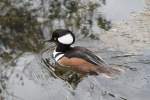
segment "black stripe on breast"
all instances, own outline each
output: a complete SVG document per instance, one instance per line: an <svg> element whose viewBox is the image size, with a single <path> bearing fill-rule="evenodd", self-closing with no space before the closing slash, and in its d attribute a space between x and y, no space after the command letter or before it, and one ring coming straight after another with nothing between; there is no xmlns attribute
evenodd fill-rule
<svg viewBox="0 0 150 100"><path fill-rule="evenodd" d="M54 59L55 58L59 55L64 53L59 52L60 53L58 53L54 56L53 54Z"/></svg>

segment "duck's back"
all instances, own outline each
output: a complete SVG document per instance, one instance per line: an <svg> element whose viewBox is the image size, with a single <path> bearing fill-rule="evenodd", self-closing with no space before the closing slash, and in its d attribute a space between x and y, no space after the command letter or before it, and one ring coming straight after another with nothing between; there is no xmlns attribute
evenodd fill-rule
<svg viewBox="0 0 150 100"><path fill-rule="evenodd" d="M97 56L92 52L89 50L83 47L76 46L76 47L71 48L71 49L66 52L65 51L65 56L69 58L78 58L83 59L92 64L97 65L106 65L106 64L103 59L102 59Z"/></svg>

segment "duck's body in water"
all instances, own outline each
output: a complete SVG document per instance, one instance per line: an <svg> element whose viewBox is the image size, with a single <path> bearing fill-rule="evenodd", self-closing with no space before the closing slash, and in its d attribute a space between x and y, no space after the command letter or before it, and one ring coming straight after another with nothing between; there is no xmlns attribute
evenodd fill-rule
<svg viewBox="0 0 150 100"><path fill-rule="evenodd" d="M109 67L109 65L104 62L101 58L97 57L94 53L87 49L83 47L75 46L77 47L71 47L71 46L75 41L75 37L73 33L71 31L63 29L59 29L53 32L51 40L48 41L53 42L55 42L57 46L53 53L53 56L56 62L63 67L69 68L84 75L90 74L91 75L98 75L100 74L106 77L106 78L110 78L114 76L112 75L118 74L120 72L119 69Z"/></svg>

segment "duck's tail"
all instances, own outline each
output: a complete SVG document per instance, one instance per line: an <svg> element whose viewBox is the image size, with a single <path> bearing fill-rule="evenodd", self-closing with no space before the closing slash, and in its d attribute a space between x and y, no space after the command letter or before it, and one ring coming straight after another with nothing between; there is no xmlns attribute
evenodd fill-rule
<svg viewBox="0 0 150 100"><path fill-rule="evenodd" d="M103 76L107 78L112 78L119 75L123 72L124 72L124 70L118 67L111 67L107 65L101 65L103 66L98 66L96 70L97 73L102 75Z"/></svg>

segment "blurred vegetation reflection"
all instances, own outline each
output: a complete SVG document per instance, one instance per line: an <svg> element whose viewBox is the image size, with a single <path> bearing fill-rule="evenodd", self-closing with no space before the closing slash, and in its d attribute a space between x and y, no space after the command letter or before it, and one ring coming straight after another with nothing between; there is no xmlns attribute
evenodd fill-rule
<svg viewBox="0 0 150 100"><path fill-rule="evenodd" d="M18 51L26 52L27 51L32 51L36 52L40 50L42 47L38 39L42 38L42 33L40 30L40 25L32 14L32 12L27 10L26 7L30 5L25 5L21 7L17 7L10 1L12 0L0 0L0 36L0 46L1 52L0 52L2 57L6 55L8 56L6 53L5 51L10 51L8 52L7 53L15 53ZM4 52L1 51L3 50Z"/></svg>
<svg viewBox="0 0 150 100"><path fill-rule="evenodd" d="M22 53L27 52L35 52L37 53L41 51L46 46L40 41L48 38L46 37L49 37L51 32L58 28L66 28L71 30L76 34L77 38L82 37L80 38L88 37L92 39L98 39L97 35L93 32L96 22L96 26L100 28L101 29L108 30L112 24L104 18L101 14L96 12L97 9L102 6L106 4L105 0L95 1L85 0L37 0L36 2L33 0L0 0L0 57L4 59L4 61L9 61L13 64L14 59L18 58ZM81 81L83 76L70 70L64 69L59 68L61 67L57 67L55 70L55 75L66 81L71 84L71 86L75 88L80 81ZM50 67L50 64L49 66L46 67Z"/></svg>
<svg viewBox="0 0 150 100"><path fill-rule="evenodd" d="M94 2L90 1L85 4L82 1L78 0L39 0L40 3L35 5L39 5L34 7L35 3L34 1L30 0L31 1L13 0L0 0L0 53L1 57L7 58L7 56L9 60L8 54L12 54L19 52L17 51L24 52L28 51L33 52L37 52L39 51L43 48L43 44L41 44L40 40L45 38L45 33L43 28L48 27L49 33L53 31L54 29L59 28L67 28L76 32L80 34L85 37L89 37L93 39L98 39L93 32L92 29L95 19L93 19L94 15L94 11L99 7L105 4L105 0L102 0L98 2ZM106 19L99 15L99 16L96 20L98 27L107 30L109 29L111 25L110 22L106 20ZM37 20L40 18L44 19L41 21ZM57 20L59 22L56 24Z"/></svg>

